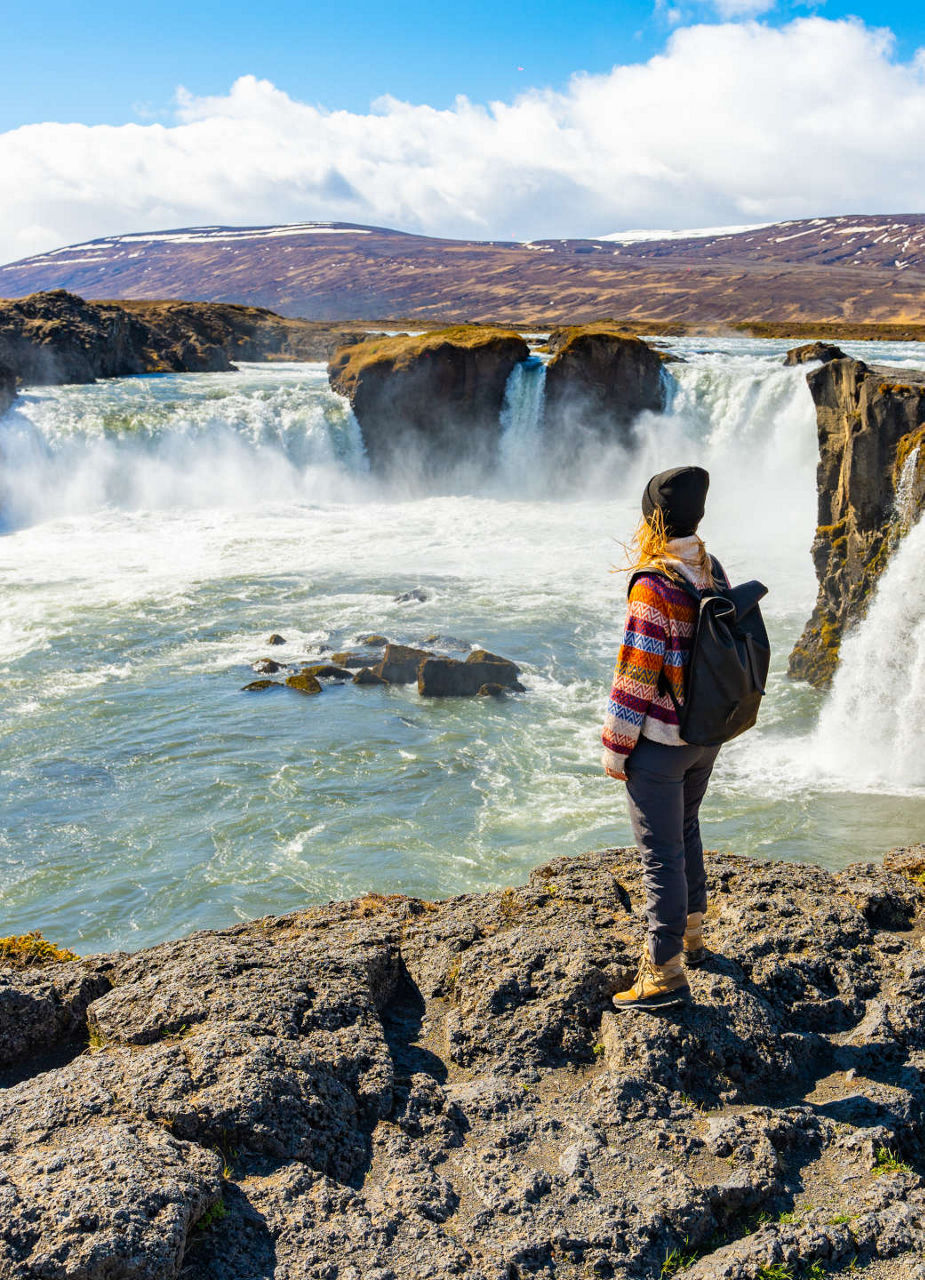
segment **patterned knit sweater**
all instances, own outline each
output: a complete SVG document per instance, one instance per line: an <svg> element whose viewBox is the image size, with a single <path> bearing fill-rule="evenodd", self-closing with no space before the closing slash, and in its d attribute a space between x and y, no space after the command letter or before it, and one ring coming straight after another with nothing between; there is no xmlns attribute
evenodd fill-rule
<svg viewBox="0 0 925 1280"><path fill-rule="evenodd" d="M636 579L630 592L623 640L618 654L602 734L604 767L623 773L627 758L641 735L668 745L684 745L678 729L678 716L669 695L658 693L659 676L662 670L679 703L684 703L687 665L695 628L698 604L684 588L655 573L645 573ZM700 540L695 535L671 540L667 547L679 570L699 589L713 585L709 577L702 574L697 564ZM723 575L717 585L729 585Z"/></svg>

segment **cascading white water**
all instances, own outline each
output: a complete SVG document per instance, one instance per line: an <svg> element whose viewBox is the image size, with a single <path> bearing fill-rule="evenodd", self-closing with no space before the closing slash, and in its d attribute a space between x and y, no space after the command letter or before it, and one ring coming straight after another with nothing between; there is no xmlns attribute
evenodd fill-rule
<svg viewBox="0 0 925 1280"><path fill-rule="evenodd" d="M348 402L328 389L323 366L250 366L239 376L225 374L125 379L91 386L26 390L2 421L0 443L4 464L0 478L0 517L7 528L58 516L88 513L107 507L134 509L251 505L256 502L324 500L357 496L357 482L368 470L359 428Z"/></svg>
<svg viewBox="0 0 925 1280"><path fill-rule="evenodd" d="M515 365L507 381L500 418L500 476L505 487L516 487L527 476L532 475L543 450L542 441L546 371L546 363L536 355Z"/></svg>
<svg viewBox="0 0 925 1280"><path fill-rule="evenodd" d="M821 712L812 752L822 770L856 781L859 788L883 783L892 788L925 786L925 593L921 590L925 575L925 521L919 521L903 539L880 579L868 611L861 623L844 637L832 690Z"/></svg>
<svg viewBox="0 0 925 1280"><path fill-rule="evenodd" d="M915 484L921 447L919 443L910 453L905 461L896 487L895 504L896 517L902 527L907 528L913 523L917 513L917 505L915 499Z"/></svg>

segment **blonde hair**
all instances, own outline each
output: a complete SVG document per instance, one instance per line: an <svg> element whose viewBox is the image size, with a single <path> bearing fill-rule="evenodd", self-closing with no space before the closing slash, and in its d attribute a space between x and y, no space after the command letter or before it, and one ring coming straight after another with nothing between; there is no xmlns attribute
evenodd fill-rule
<svg viewBox="0 0 925 1280"><path fill-rule="evenodd" d="M655 507L650 517L641 519L629 543L621 543L626 557L626 565L612 567L611 572L621 572L629 574L643 569L654 569L675 580L681 579L683 575L678 567L677 557L672 555L668 545L670 540L666 527L662 508ZM703 575L714 581L713 566L703 541L698 537L698 567Z"/></svg>

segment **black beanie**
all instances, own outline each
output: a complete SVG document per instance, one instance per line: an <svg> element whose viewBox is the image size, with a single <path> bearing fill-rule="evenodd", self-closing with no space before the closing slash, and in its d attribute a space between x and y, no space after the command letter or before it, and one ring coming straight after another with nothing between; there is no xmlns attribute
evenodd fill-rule
<svg viewBox="0 0 925 1280"><path fill-rule="evenodd" d="M642 500L642 513L648 521L656 507L662 510L668 537L680 537L693 534L704 514L706 496L709 485L709 473L704 469L693 465L667 470L652 477L646 486Z"/></svg>

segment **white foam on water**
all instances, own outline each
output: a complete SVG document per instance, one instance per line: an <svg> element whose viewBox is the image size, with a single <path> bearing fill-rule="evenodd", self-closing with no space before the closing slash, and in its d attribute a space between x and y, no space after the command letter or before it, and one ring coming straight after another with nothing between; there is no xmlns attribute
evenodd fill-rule
<svg viewBox="0 0 925 1280"><path fill-rule="evenodd" d="M702 463L713 476L703 533L734 579L765 580L776 665L760 726L722 752L706 819L714 845L832 861L858 855L857 824L873 813L895 844L908 837L909 819L835 762L822 774L823 748L812 743L821 696L782 677L785 658L812 606L816 588L809 551L815 523L816 424L803 370L782 367L782 345L729 338L710 344L687 339L674 344L687 362L670 366L671 406L636 422L634 446L591 447L565 478L544 435L541 363L526 361L508 383L498 466L481 485L408 495L370 476L350 408L329 390L323 366L251 366L227 375L174 375L28 392L21 407L0 420L5 535L0 537L0 679L9 878L2 904L10 927L45 926L98 947L148 941L325 897L399 888L429 896L512 881L546 856L630 840L622 790L600 772L598 735L625 608L625 579L608 573L638 518L641 488L653 471L687 462ZM371 631L418 645L434 633L508 654L523 666L528 695L499 700L420 700L414 689L361 690L349 683L307 700L285 691L240 696L258 656L299 662L321 644L346 648ZM34 762L58 754L113 772L113 792L77 791L68 774L57 788L35 789ZM805 826L826 809L833 786L843 790L846 828L815 845ZM879 359L916 359L909 347L876 352ZM395 597L421 585L425 601L404 604ZM280 631L289 643L268 649L269 632Z"/></svg>

